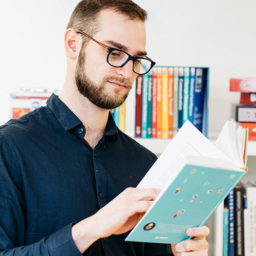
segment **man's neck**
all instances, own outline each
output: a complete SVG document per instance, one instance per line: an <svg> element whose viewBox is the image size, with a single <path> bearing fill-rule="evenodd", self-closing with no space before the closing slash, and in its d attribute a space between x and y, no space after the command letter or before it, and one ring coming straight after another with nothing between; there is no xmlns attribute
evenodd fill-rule
<svg viewBox="0 0 256 256"><path fill-rule="evenodd" d="M95 148L99 141L103 136L108 119L109 114L109 110L102 109L96 106L92 103L86 98L79 93L75 86L73 87L68 86L64 86L64 87L59 96L59 97L68 107L82 122L86 129L85 139L92 148Z"/></svg>

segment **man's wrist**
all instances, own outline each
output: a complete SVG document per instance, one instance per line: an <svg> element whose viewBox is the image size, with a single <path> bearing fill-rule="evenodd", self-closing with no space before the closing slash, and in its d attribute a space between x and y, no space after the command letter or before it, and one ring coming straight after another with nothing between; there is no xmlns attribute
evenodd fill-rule
<svg viewBox="0 0 256 256"><path fill-rule="evenodd" d="M73 226L71 230L73 240L77 247L80 252L83 253L97 240L101 238L100 237L97 233L97 229L95 225L94 221L92 217L89 217L81 221L74 225Z"/></svg>

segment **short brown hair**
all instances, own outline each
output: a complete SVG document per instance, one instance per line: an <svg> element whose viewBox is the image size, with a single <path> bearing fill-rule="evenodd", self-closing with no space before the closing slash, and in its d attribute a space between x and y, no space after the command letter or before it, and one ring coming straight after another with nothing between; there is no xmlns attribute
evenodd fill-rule
<svg viewBox="0 0 256 256"><path fill-rule="evenodd" d="M131 0L81 0L76 7L73 12L69 22L66 29L73 28L78 31L83 31L92 36L96 33L97 24L96 19L100 11L107 9L111 9L117 12L125 15L131 19L138 19L144 22L147 17L147 12Z"/></svg>

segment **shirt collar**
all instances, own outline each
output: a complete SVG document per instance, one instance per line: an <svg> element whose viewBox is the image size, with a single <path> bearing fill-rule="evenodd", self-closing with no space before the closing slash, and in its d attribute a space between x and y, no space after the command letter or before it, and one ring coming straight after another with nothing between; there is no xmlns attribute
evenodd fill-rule
<svg viewBox="0 0 256 256"><path fill-rule="evenodd" d="M78 117L69 109L65 103L61 101L57 95L54 94L53 93L47 101L47 106L55 116L60 123L66 131L69 131L78 127L82 125L82 123ZM113 118L111 113L109 113L109 117L108 120L104 134L106 136L113 136L114 138L118 138L118 129Z"/></svg>

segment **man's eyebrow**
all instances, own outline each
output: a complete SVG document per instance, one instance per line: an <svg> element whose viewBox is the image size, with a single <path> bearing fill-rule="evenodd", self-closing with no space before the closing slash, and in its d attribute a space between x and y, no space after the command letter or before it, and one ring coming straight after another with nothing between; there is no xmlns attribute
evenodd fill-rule
<svg viewBox="0 0 256 256"><path fill-rule="evenodd" d="M127 47L121 44L111 40L107 40L109 41L104 41L105 44L106 42L109 46L109 44L121 50L128 51ZM133 56L146 56L147 54L147 52L145 51L139 51Z"/></svg>

